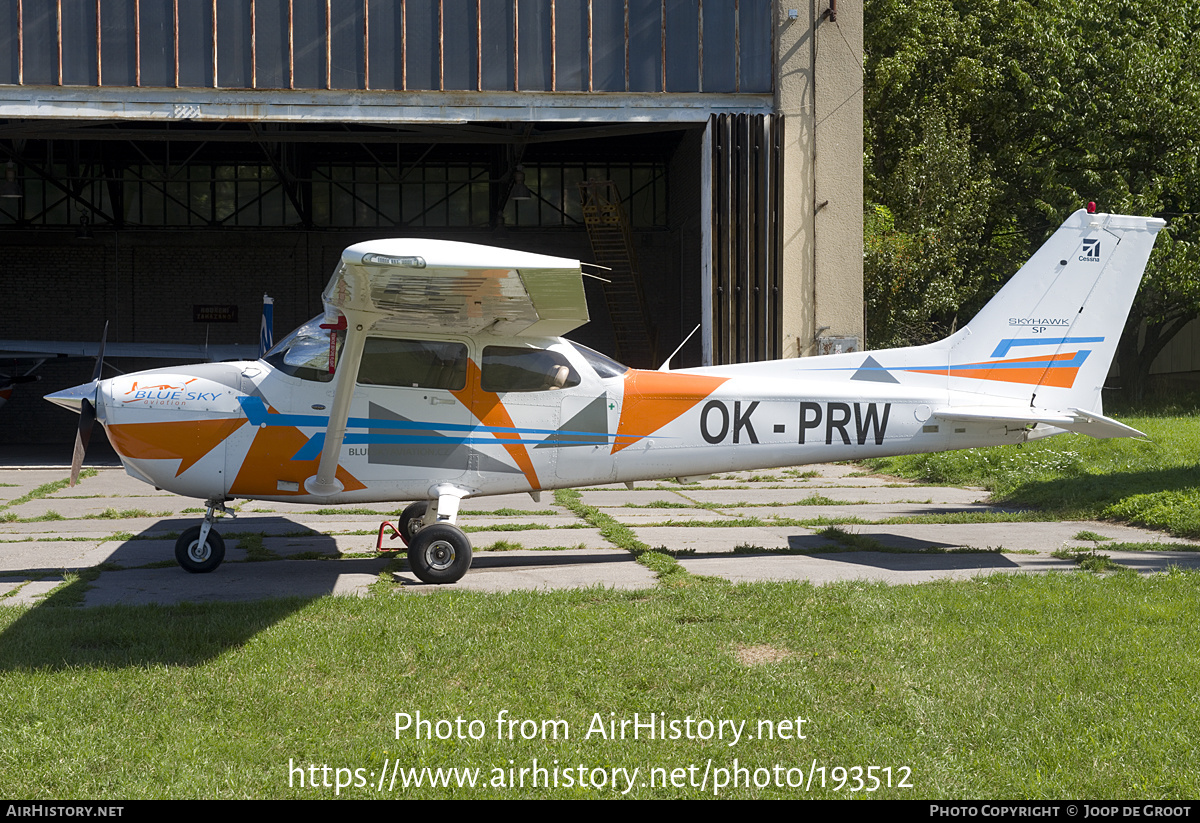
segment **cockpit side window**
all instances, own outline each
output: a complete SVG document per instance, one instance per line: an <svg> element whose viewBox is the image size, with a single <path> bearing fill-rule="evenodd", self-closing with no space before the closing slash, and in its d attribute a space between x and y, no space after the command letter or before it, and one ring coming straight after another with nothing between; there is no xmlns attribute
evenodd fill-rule
<svg viewBox="0 0 1200 823"><path fill-rule="evenodd" d="M466 385L467 347L462 343L451 341L429 341L368 337L365 342L357 380L360 385L367 385L441 389L454 391L463 389Z"/></svg>
<svg viewBox="0 0 1200 823"><path fill-rule="evenodd" d="M532 348L497 346L488 346L483 349L481 388L485 391L500 393L505 392L532 392L553 390L580 385L579 374L562 354L551 350Z"/></svg>
<svg viewBox="0 0 1200 823"><path fill-rule="evenodd" d="M324 316L318 316L296 329L265 354L263 359L281 372L300 379L319 382L330 382L335 374L329 371L330 351L330 330L319 328L324 321ZM345 334L339 332L336 347L336 355L340 356Z"/></svg>

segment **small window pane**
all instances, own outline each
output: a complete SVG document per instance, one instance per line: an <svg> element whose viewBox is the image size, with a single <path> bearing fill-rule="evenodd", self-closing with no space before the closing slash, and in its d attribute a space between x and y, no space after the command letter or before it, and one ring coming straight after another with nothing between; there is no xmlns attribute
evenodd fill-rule
<svg viewBox="0 0 1200 823"><path fill-rule="evenodd" d="M517 391L543 391L571 387L579 384L580 380L578 374L561 354L549 350L494 346L484 348L481 382L482 390L499 393Z"/></svg>

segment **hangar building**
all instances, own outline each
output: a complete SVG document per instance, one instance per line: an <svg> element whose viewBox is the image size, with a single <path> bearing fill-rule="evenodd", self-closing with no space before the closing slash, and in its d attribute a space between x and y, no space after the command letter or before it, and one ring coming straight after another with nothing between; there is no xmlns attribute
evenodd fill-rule
<svg viewBox="0 0 1200 823"><path fill-rule="evenodd" d="M319 294L344 246L374 237L432 236L577 258L611 267L610 283L587 281L593 322L571 336L637 367L656 367L698 324L701 328L673 363L680 366L800 356L857 346L862 337L862 2L854 0L434 0L0 0L0 249L4 294L2 339L98 341L106 319L111 343L254 344L262 294L274 297L277 337L320 312ZM43 393L88 380L91 364L76 360L43 364L41 384L15 387L0 442L70 442L75 420L40 401ZM154 364L127 360L114 363L124 371ZM21 372L24 365L5 361L0 373Z"/></svg>

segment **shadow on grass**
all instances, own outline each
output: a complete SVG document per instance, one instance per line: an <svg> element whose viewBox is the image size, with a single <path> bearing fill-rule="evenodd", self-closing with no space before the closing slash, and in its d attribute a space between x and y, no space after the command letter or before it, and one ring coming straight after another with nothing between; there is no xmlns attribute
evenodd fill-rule
<svg viewBox="0 0 1200 823"><path fill-rule="evenodd" d="M55 598L77 599L81 594L71 589L88 585L85 581L76 581L56 591L47 601L20 614L0 632L0 671L40 669L119 668L138 666L191 666L205 663L231 649L240 647L258 634L302 608L312 598L289 598L246 603L184 603L175 605L113 606L85 609L54 607Z"/></svg>
<svg viewBox="0 0 1200 823"><path fill-rule="evenodd" d="M1028 505L1067 517L1097 519L1106 518L1105 510L1139 495L1148 495L1145 501L1147 510L1156 500L1175 504L1179 511L1172 517L1138 517L1138 506L1122 505L1121 518L1140 525L1169 530L1180 537L1200 537L1200 464L1187 467L1177 467L1154 470L1118 472L1022 482L995 498L996 502L1009 505Z"/></svg>

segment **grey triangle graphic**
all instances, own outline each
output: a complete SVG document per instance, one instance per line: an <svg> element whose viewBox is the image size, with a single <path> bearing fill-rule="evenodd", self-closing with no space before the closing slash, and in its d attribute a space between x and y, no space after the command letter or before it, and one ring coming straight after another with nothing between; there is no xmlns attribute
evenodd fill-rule
<svg viewBox="0 0 1200 823"><path fill-rule="evenodd" d="M609 441L608 432L607 393L596 398L561 426L555 433L548 436L534 448L556 448L586 445L606 445Z"/></svg>
<svg viewBox="0 0 1200 823"><path fill-rule="evenodd" d="M423 429L398 429L381 427L368 430L373 435L408 435L439 439L446 442L398 443L368 443L368 463L377 464L415 466L463 471L470 465L471 470L510 473L520 473L519 469L511 467L464 444L453 442L451 438L436 431ZM413 422L408 418L370 401L369 406L369 416L374 419Z"/></svg>
<svg viewBox="0 0 1200 823"><path fill-rule="evenodd" d="M888 370L883 367L871 356L867 356L859 368L851 378L853 380L887 383L900 383Z"/></svg>

